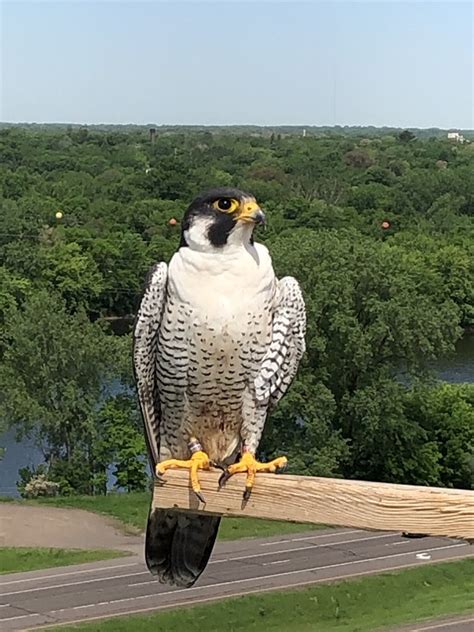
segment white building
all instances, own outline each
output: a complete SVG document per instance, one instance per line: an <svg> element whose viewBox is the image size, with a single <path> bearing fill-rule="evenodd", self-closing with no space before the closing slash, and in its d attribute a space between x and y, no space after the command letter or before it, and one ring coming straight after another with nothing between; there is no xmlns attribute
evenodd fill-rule
<svg viewBox="0 0 474 632"><path fill-rule="evenodd" d="M451 140L455 142L463 143L464 141L465 140L463 135L458 132L448 132L447 136L448 140Z"/></svg>

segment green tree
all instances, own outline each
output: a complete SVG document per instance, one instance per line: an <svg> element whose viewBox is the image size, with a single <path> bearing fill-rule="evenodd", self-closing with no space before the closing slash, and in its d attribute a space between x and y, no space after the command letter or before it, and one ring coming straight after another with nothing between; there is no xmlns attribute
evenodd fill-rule
<svg viewBox="0 0 474 632"><path fill-rule="evenodd" d="M82 306L88 309L95 298L99 296L104 286L104 281L92 257L83 251L77 243L66 243L62 241L57 241L50 245L45 245L39 249L39 268L37 272L39 282L47 287L53 292L59 292L66 302L69 309L76 309Z"/></svg>
<svg viewBox="0 0 474 632"><path fill-rule="evenodd" d="M404 405L407 394L406 388L388 376L381 375L371 381L370 385L364 386L345 396L341 408L349 426L352 451L344 469L347 477L389 482L425 485L436 485L440 483L439 449L437 444L420 424L408 419L404 410Z"/></svg>
<svg viewBox="0 0 474 632"><path fill-rule="evenodd" d="M309 374L327 389L335 404L332 426L349 443L350 451L343 460L343 475L403 482L432 482L438 479L436 450L421 426L411 427L403 415L404 389L399 379L422 374L427 362L452 349L461 332L459 327L460 313L441 275L430 267L429 258L419 253L406 251L388 242L375 242L354 230L318 231L300 229L272 240L274 259L280 275L291 273L301 280L308 311L307 364L301 375ZM275 433L285 437L284 420L277 416ZM311 450L307 441L306 450Z"/></svg>
<svg viewBox="0 0 474 632"><path fill-rule="evenodd" d="M328 388L309 374L304 372L295 382L286 396L280 402L267 421L260 450L265 458L274 458L284 453L289 459L289 472L322 476L337 476L341 474L343 461L348 458L349 448L340 431L335 430L337 406L333 395Z"/></svg>
<svg viewBox="0 0 474 632"><path fill-rule="evenodd" d="M255 193L268 214L268 230L256 236L270 247L278 274L294 274L303 284L308 306L308 355L291 391L272 414L261 448L265 455L277 455L282 447L289 455L293 471L451 485L469 485L465 454L469 400L462 391L442 395L429 380L412 388L413 380L426 379L428 362L450 350L462 329L474 324L474 196L473 143L451 145L441 130L412 131L389 128L309 128L305 139L300 128L286 127L270 130L244 126L229 128L163 128L151 146L148 128L33 126L0 130L0 372L6 391L0 391L1 419L15 408L18 426L51 441L50 470L64 489L104 491L108 461L115 458L123 484L140 485L133 455L140 453L132 409L124 401L108 400L101 381L85 370L95 362L91 347L105 345L100 372L130 382L130 336L112 337L91 320L104 323L135 312L147 267L156 260L168 260L179 244L179 222L189 201L204 187L236 185ZM56 390L48 390L60 369L69 376ZM114 452L100 426L107 427L121 453ZM87 406L77 394L83 388ZM68 456L65 445L72 442L73 450Z"/></svg>
<svg viewBox="0 0 474 632"><path fill-rule="evenodd" d="M113 377L114 339L105 334L97 324L91 324L82 310L73 315L67 312L64 302L43 290L35 293L26 300L23 307L9 311L5 320L5 336L8 343L0 369L0 418L14 426L20 436L32 436L43 452L52 472L49 477L63 484L63 491L75 490L80 493L93 492L92 479L94 469L92 443L95 434L94 421L98 402L103 397L107 382Z"/></svg>
<svg viewBox="0 0 474 632"><path fill-rule="evenodd" d="M31 292L31 285L29 281L10 272L7 268L0 266L0 361L7 343L6 324L6 319L9 314L22 304L26 297Z"/></svg>
<svg viewBox="0 0 474 632"><path fill-rule="evenodd" d="M148 465L142 421L137 408L135 398L126 394L121 394L108 399L98 411L95 420L96 435L93 442L93 452L96 469L95 482L96 488L105 493L107 480L106 475L107 468L112 464L113 468L112 473L116 479L116 487L130 491L145 491L149 480L147 473Z"/></svg>
<svg viewBox="0 0 474 632"><path fill-rule="evenodd" d="M398 136L399 141L403 143L408 143L414 140L416 137L414 133L408 130L403 130L405 131L400 132Z"/></svg>
<svg viewBox="0 0 474 632"><path fill-rule="evenodd" d="M431 442L436 445L438 454L438 476L435 484L444 486L470 489L474 488L474 385L470 384L455 385L451 384L442 384L432 388L422 385L418 386L410 392L405 404L407 418L410 424L416 424L422 428Z"/></svg>

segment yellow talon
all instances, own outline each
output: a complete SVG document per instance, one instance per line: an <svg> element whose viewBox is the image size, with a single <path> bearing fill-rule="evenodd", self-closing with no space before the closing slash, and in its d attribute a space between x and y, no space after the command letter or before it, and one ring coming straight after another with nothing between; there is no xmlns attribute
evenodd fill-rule
<svg viewBox="0 0 474 632"><path fill-rule="evenodd" d="M201 451L197 451L192 455L191 460L191 471L190 473L191 485L194 492L197 493L201 491L200 483L198 477L198 469L209 470L210 468L210 461L208 456L205 452Z"/></svg>
<svg viewBox="0 0 474 632"><path fill-rule="evenodd" d="M157 464L155 470L157 476L160 482L164 482L163 476L168 469L177 469L175 468L189 469L191 486L193 491L203 503L205 500L201 493L201 488L198 476L198 470L210 470L210 461L208 456L203 450L198 450L194 452L189 460L169 459Z"/></svg>
<svg viewBox="0 0 474 632"><path fill-rule="evenodd" d="M244 452L239 462L229 466L227 470L220 479L219 486L221 487L233 474L247 472L245 492L244 493L244 500L248 500L249 497L255 483L256 473L259 472L269 472L273 473L280 469L284 468L287 464L287 457L279 457L267 463L258 462L250 452Z"/></svg>

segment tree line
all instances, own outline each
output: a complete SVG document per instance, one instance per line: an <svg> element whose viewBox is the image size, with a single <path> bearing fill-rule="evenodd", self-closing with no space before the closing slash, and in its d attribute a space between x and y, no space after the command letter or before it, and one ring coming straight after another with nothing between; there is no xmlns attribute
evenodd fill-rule
<svg viewBox="0 0 474 632"><path fill-rule="evenodd" d="M235 185L254 193L269 217L269 228L256 236L270 248L278 275L294 274L303 286L308 312L308 350L298 378L267 424L262 446L264 457L286 452L293 473L472 488L474 468L474 386L438 383L428 369L430 362L451 352L464 331L474 328L474 143L454 144L436 137L421 138L412 133L344 134L334 130L316 135L229 133L222 129L157 131L152 143L147 129L101 130L86 128L9 128L0 131L0 424L15 427L19 437L32 436L44 453L46 465L38 471L22 470L21 485L40 472L59 485L60 493L105 493L109 468L115 472L118 486L132 491L147 486L145 446L133 388L129 325L138 303L146 270L157 260L168 260L179 244L179 221L189 201L203 188Z"/></svg>

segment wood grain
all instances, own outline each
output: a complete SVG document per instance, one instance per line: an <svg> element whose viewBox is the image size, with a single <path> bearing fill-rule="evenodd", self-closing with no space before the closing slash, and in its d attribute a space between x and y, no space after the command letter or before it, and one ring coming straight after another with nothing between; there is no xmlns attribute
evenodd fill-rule
<svg viewBox="0 0 474 632"><path fill-rule="evenodd" d="M410 532L467 539L474 539L474 491L426 487L326 478L267 474L257 474L256 484L249 501L244 503L242 497L245 484L245 475L238 474L231 478L222 490L218 491L219 471L200 472L199 476L206 504L201 504L190 489L188 472L181 470L170 470L165 474L166 484L162 486L155 483L153 507L170 508L230 516L240 516L308 523L317 523L366 529Z"/></svg>

